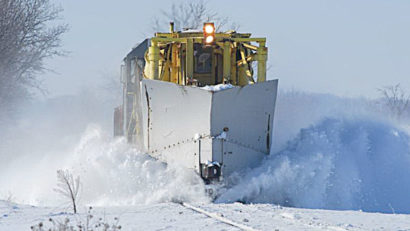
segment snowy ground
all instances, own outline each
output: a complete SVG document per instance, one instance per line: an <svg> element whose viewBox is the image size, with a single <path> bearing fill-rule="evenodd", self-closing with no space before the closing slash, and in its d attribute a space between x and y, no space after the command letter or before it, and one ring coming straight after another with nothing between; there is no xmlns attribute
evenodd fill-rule
<svg viewBox="0 0 410 231"><path fill-rule="evenodd" d="M238 203L231 204L193 204L209 212L215 213L228 219L258 230L334 230L338 231L347 230L410 230L410 215L371 213L356 211L339 211L310 209L290 208L267 204L256 204L246 205ZM114 223L114 218L118 217L123 230L239 230L239 228L229 225L175 203L161 203L160 204L111 207L97 207L93 209L94 220L102 218L109 223ZM78 215L67 214L54 207L39 207L11 204L4 202L0 202L0 230L29 230L31 226L43 222L46 228L50 226L49 218L62 221L69 217L71 224L77 224L80 220L84 223L86 215L84 211Z"/></svg>

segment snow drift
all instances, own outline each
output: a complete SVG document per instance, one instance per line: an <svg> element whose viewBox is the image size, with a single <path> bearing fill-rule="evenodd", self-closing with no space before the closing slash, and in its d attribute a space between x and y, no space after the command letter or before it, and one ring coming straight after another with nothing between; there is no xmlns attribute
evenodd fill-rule
<svg viewBox="0 0 410 231"><path fill-rule="evenodd" d="M222 195L217 201L221 202L242 201L250 203L276 203L288 206L311 208L340 209L351 209L378 212L389 212L410 213L410 206L410 166L410 138L406 133L387 123L366 119L334 119L328 118L317 124L306 129L302 129L295 139L289 142L283 150L267 158L261 166L248 172L242 180Z"/></svg>
<svg viewBox="0 0 410 231"><path fill-rule="evenodd" d="M97 125L89 125L78 143L73 149L63 153L50 153L38 159L28 157L20 158L10 164L9 168L2 170L0 181L2 189L7 188L17 202L39 205L59 205L64 199L52 190L56 187L56 170L61 169L68 169L74 176L80 176L81 183L80 204L105 205L120 205L141 204L178 201L208 202L209 198L205 194L204 184L199 176L195 175L189 170L172 163L167 165L152 158L148 154L141 153L129 146L124 139L114 139Z"/></svg>
<svg viewBox="0 0 410 231"><path fill-rule="evenodd" d="M112 120L112 110L118 102L112 102L91 91L83 91L76 95L59 97L43 101L35 101L26 107L22 118L14 125L10 125L7 133L0 126L0 199L10 199L18 203L25 203L35 205L61 205L66 201L53 190L57 184L57 169L66 169L76 176L80 176L82 187L80 194L80 203L96 205L121 205L153 203L176 201L206 202L210 199L205 195L204 185L199 176L195 175L190 170L182 168L175 164L166 165L151 158L146 154L137 152L135 148L131 147L122 139L114 139L111 132Z"/></svg>
<svg viewBox="0 0 410 231"><path fill-rule="evenodd" d="M152 158L149 155L141 153L127 145L125 139L116 139L112 140L109 134L104 133L98 126L90 126L85 133L75 150L71 159L71 163L67 163L67 167L72 166L74 172L82 176L84 186L83 199L87 202L99 205L124 205L144 203L152 203L178 201L199 201L204 202L209 200L205 194L204 185L200 177L194 174L188 169L180 167L175 163L171 163L167 165Z"/></svg>

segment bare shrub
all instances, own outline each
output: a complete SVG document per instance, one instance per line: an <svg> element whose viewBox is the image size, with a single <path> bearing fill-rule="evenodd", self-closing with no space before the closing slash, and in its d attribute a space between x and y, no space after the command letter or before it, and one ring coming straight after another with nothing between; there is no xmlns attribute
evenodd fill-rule
<svg viewBox="0 0 410 231"><path fill-rule="evenodd" d="M382 102L384 105L389 111L391 116L392 116L397 119L401 119L405 113L407 113L410 108L410 94L405 92L401 87L400 84L397 84L392 86L388 86L378 89L378 90L382 96Z"/></svg>
<svg viewBox="0 0 410 231"><path fill-rule="evenodd" d="M6 199L7 202L10 203L14 203L15 199L14 195L10 192L8 192Z"/></svg>
<svg viewBox="0 0 410 231"><path fill-rule="evenodd" d="M45 224L41 222L33 226L31 226L31 230L36 231L95 231L117 231L122 229L121 225L119 225L119 220L116 216L112 222L112 223L105 221L105 219L101 218L96 219L92 213L92 207L89 207L88 211L85 215L86 215L85 219L80 217L76 223L72 223L70 219L67 217L62 220L57 219L49 218L49 225Z"/></svg>
<svg viewBox="0 0 410 231"><path fill-rule="evenodd" d="M4 201L9 203L13 203L15 202L15 198L12 192L8 191L7 193L1 193L0 196L0 200L4 200Z"/></svg>
<svg viewBox="0 0 410 231"><path fill-rule="evenodd" d="M72 205L74 214L75 213L77 213L77 203L80 186L80 179L78 175L75 179L74 179L73 175L67 170L58 170L57 173L57 177L58 181L57 186L58 187L53 190L55 191L70 201Z"/></svg>

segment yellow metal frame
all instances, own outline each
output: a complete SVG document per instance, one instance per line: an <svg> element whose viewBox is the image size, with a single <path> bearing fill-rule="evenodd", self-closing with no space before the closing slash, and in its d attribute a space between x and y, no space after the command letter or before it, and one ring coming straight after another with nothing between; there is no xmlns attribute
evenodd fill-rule
<svg viewBox="0 0 410 231"><path fill-rule="evenodd" d="M173 82L182 85L192 84L195 83L194 64L194 44L202 44L205 46L211 46L214 50L213 62L217 54L222 56L223 64L217 64L223 66L222 70L222 82L241 86L256 83L253 77L252 62L257 62L257 82L261 82L266 81L266 67L267 55L266 38L250 38L251 34L242 34L233 32L223 33L215 33L215 42L211 45L204 44L203 32L175 32L171 31L170 33L156 33L155 37L151 38L151 45L148 50L146 56L146 67L144 71L144 77L151 79Z"/></svg>

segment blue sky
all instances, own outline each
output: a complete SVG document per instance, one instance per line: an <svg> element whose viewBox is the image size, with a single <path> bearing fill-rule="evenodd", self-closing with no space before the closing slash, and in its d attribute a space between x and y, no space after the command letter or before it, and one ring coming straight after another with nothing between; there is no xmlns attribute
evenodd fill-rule
<svg viewBox="0 0 410 231"><path fill-rule="evenodd" d="M209 7L240 25L239 32L250 32L255 36L265 36L268 40L270 69L267 78L279 78L281 89L292 89L333 94L352 97L357 96L377 97L376 89L383 86L399 83L410 92L410 0L346 0L342 1L330 0L244 1L223 1L209 0ZM52 0L64 8L63 16L65 22L69 24L70 30L63 38L63 48L71 53L67 57L55 58L47 62L47 66L56 71L44 74L45 84L50 93L49 97L76 93L81 89L101 85L102 76L118 74L122 59L133 46L149 35L152 19L160 14L161 9L168 9L173 2L164 0L146 1L123 0L119 1L93 0L84 1L76 0Z"/></svg>

